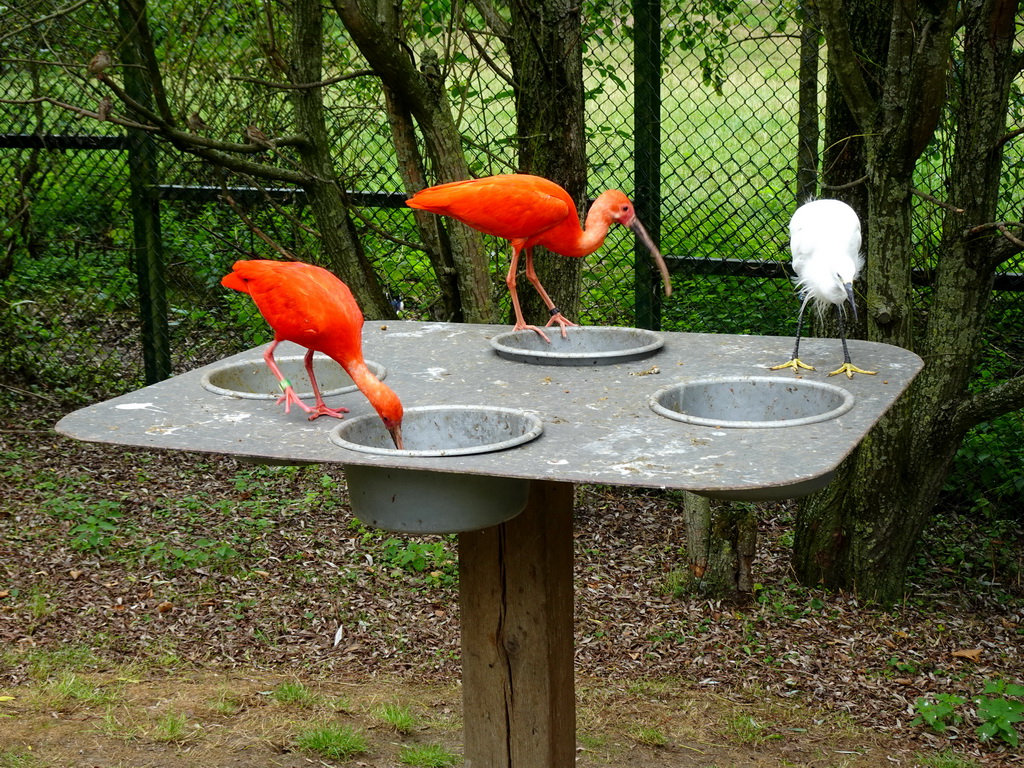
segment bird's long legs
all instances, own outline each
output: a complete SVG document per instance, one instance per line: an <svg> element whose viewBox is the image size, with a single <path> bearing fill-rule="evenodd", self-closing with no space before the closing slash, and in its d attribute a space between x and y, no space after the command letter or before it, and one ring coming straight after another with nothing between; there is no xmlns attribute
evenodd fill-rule
<svg viewBox="0 0 1024 768"><path fill-rule="evenodd" d="M513 331L532 330L539 334L546 342L550 343L549 337L537 326L527 324L524 319L517 293L516 286L519 256L523 249L522 240L518 243L512 242L513 249L509 271L506 278L506 284L509 290L516 319ZM532 268L532 249L526 249L526 261L528 278ZM541 287L542 296L547 300L549 309L554 306ZM563 337L565 332L563 326Z"/></svg>
<svg viewBox="0 0 1024 768"><path fill-rule="evenodd" d="M843 319L843 313L839 305L835 305L839 330L844 356L844 364L834 371L831 372L827 375L832 376L842 373L844 373L852 380L854 373L858 373L870 375L875 375L877 371L869 371L861 369L853 365L849 354L845 335Z"/></svg>
<svg viewBox="0 0 1024 768"><path fill-rule="evenodd" d="M316 408L306 411L310 413L309 420L313 420L321 415L325 415L337 418L343 418L343 414L349 412L349 409L342 407L335 409L329 408L324 401L316 380L313 369L313 364L314 350L311 349L307 351L304 359L304 363L316 400Z"/></svg>
<svg viewBox="0 0 1024 768"><path fill-rule="evenodd" d="M799 373L800 369L815 370L815 368L802 362L799 358L799 348L801 336L803 313L811 297L805 295L798 314L798 323L796 333L796 340L792 359L786 363L770 368L770 370L779 370L787 368L792 368L795 373Z"/></svg>
<svg viewBox="0 0 1024 768"><path fill-rule="evenodd" d="M285 414L289 413L291 405L296 405L310 415L310 420L314 419L321 415L330 415L340 419L342 413L347 412L344 408L338 410L327 408L321 396L312 371L312 349L307 354L305 360L306 365L317 399L317 408L312 408L304 404L299 398L295 392L290 381L285 378L274 360L273 353L280 341L276 340L268 347L263 356L266 363L278 381L283 394L278 399L276 405L285 404Z"/></svg>
<svg viewBox="0 0 1024 768"><path fill-rule="evenodd" d="M551 316L545 327L550 327L553 323L557 323L561 328L561 334L562 338L567 338L566 326L571 326L575 327L576 324L568 320L555 305L543 287L537 275L533 264L532 251L532 247L526 249L526 277L536 289L547 307Z"/></svg>
<svg viewBox="0 0 1024 768"><path fill-rule="evenodd" d="M289 413L292 404L296 405L308 413L314 410L307 406L299 399L292 386L289 380L285 378L274 360L273 353L280 342L276 339L265 352L263 356L266 363L278 381L283 394L277 401L277 405L285 402L285 414Z"/></svg>

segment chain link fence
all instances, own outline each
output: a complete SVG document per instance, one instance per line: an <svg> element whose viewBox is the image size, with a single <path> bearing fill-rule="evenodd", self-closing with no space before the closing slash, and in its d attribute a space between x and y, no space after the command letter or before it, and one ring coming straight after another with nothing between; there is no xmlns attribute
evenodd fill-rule
<svg viewBox="0 0 1024 768"><path fill-rule="evenodd" d="M4 53L0 60L0 306L0 383L82 403L139 387L161 366L178 373L268 340L271 334L246 298L221 288L219 280L237 258L293 258L324 263L315 222L296 186L216 168L151 137L96 118L119 109L86 66L100 47L114 52L111 79L126 83L132 72L114 5L92 3L62 15L53 0L30 0L5 11ZM675 261L674 294L660 306L660 326L675 331L792 335L798 303L786 273L788 217L796 206L799 28L794 12L776 4L749 2L738 25L662 15L661 24L660 237L663 252ZM267 4L152 1L149 6L153 41L165 70L164 90L181 124L196 136L246 142L249 129L274 138L294 134L293 105L281 83L285 15L268 25ZM439 320L435 276L415 244L416 234L399 179L383 92L373 76L351 76L365 68L338 19L327 16L323 76L339 80L323 90L336 169L347 191L354 227L401 318ZM595 1L585 6L585 72L590 195L614 186L634 194L634 21L630 6ZM422 7L415 45L444 51L447 90L462 133L473 174L515 171L514 101L508 84L492 74L464 36L446 34L446 22ZM948 493L951 505L1018 509L1023 499L1024 419L1019 412L978 428L965 443ZM633 238L622 229L584 263L581 323L635 325ZM997 377L1019 372L1024 355L1019 323L1024 293L1003 289L992 302L990 369ZM133 217L141 208L153 217L162 254L157 265L138 263ZM494 299L507 318L507 243L488 241ZM252 158L287 169L296 162L295 148L284 142L252 152ZM169 360L149 360L141 338L144 328L166 336ZM941 187L942 163L931 163L933 176L921 178L922 189ZM927 232L934 210L919 204L920 229ZM1024 196L1020 186L1006 211L1021 210ZM1024 265L1007 264L1006 288ZM930 262L926 237L922 246L922 273Z"/></svg>

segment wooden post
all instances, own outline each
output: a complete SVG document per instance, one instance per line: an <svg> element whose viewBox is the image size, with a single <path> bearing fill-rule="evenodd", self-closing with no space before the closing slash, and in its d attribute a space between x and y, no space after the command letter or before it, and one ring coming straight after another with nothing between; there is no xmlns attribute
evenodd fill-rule
<svg viewBox="0 0 1024 768"><path fill-rule="evenodd" d="M573 550L572 527L573 484L533 479L526 510L505 524L459 535L460 597L462 645L465 768L570 768L575 763L575 706L573 656Z"/></svg>

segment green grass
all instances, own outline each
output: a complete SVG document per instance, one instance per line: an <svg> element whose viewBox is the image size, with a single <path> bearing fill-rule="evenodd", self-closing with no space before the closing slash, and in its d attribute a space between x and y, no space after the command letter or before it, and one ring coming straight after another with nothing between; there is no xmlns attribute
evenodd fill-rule
<svg viewBox="0 0 1024 768"><path fill-rule="evenodd" d="M105 705L117 700L120 690L120 686L97 686L76 673L65 671L56 678L48 680L39 689L39 706L57 711L63 711L80 706Z"/></svg>
<svg viewBox="0 0 1024 768"><path fill-rule="evenodd" d="M396 704L385 704L380 708L379 715L381 720L399 733L406 734L414 730L417 724L417 720L409 708Z"/></svg>
<svg viewBox="0 0 1024 768"><path fill-rule="evenodd" d="M918 753L915 756L916 764L922 768L980 768L981 764L971 759L957 756L950 750L945 750L939 754L929 755Z"/></svg>
<svg viewBox="0 0 1024 768"><path fill-rule="evenodd" d="M168 712L159 716L148 734L156 742L183 742L189 735L188 718L185 713Z"/></svg>
<svg viewBox="0 0 1024 768"><path fill-rule="evenodd" d="M725 720L724 725L729 736L743 744L757 746L769 739L777 738L777 735L773 734L769 725L745 714L739 714Z"/></svg>
<svg viewBox="0 0 1024 768"><path fill-rule="evenodd" d="M346 760L365 753L369 751L368 741L364 735L349 726L341 725L325 724L307 729L299 733L295 738L295 744L301 750L314 753L330 759L337 759Z"/></svg>
<svg viewBox="0 0 1024 768"><path fill-rule="evenodd" d="M398 758L400 763L418 768L443 768L456 765L462 761L461 757L440 745L429 744L420 746L403 745L400 750Z"/></svg>
<svg viewBox="0 0 1024 768"><path fill-rule="evenodd" d="M669 745L669 739L659 728L651 726L638 726L630 730L629 735L638 743L646 746L655 747L664 747Z"/></svg>
<svg viewBox="0 0 1024 768"><path fill-rule="evenodd" d="M38 757L25 749L11 748L13 749L0 749L0 768L36 768L42 765Z"/></svg>
<svg viewBox="0 0 1024 768"><path fill-rule="evenodd" d="M271 695L274 700L282 704L291 704L303 707L312 707L316 703L317 697L306 685L297 681L292 682L286 682L281 684L275 688Z"/></svg>

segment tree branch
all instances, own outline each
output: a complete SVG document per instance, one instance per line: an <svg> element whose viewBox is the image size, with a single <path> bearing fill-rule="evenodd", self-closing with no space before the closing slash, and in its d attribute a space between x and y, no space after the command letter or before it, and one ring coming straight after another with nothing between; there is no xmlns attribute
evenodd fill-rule
<svg viewBox="0 0 1024 768"><path fill-rule="evenodd" d="M497 37L503 40L507 40L511 36L512 32L510 24L500 15L492 3L487 0L471 0L472 4L481 15L487 25Z"/></svg>
<svg viewBox="0 0 1024 768"><path fill-rule="evenodd" d="M997 143L997 149L1000 148L1010 141L1024 134L1024 126L1011 131L1001 137Z"/></svg>
<svg viewBox="0 0 1024 768"><path fill-rule="evenodd" d="M1003 239L993 246L991 257L988 261L990 266L994 269L1013 256L1024 250L1024 223L1020 222L1000 221L981 224L964 231L963 236L965 240L996 230L1002 235ZM1010 231L1011 227L1019 231L1015 233Z"/></svg>
<svg viewBox="0 0 1024 768"><path fill-rule="evenodd" d="M844 4L840 2L819 2L818 7L819 16L829 49L829 64L833 69L850 110L862 130L867 131L871 129L877 105L864 76L860 58L857 54L847 23L848 17Z"/></svg>
<svg viewBox="0 0 1024 768"><path fill-rule="evenodd" d="M0 43L10 38L15 37L23 33L28 29L68 14L89 2L89 0L80 0L64 8L59 9L48 15L32 20L27 24L21 27L15 29L0 36Z"/></svg>
<svg viewBox="0 0 1024 768"><path fill-rule="evenodd" d="M1017 376L964 399L956 409L954 418L957 428L965 432L981 423L1024 408L1024 376Z"/></svg>
<svg viewBox="0 0 1024 768"><path fill-rule="evenodd" d="M285 90L301 90L325 87L354 78L375 75L374 70L356 70L349 73L313 83L298 83L294 84L273 82L247 76L228 76L227 80L246 82L255 84L274 89Z"/></svg>
<svg viewBox="0 0 1024 768"><path fill-rule="evenodd" d="M125 127L135 128L151 132L159 132L160 129L154 126L140 123L112 114L102 117L98 111L93 111L63 102L51 97L42 96L25 99L0 99L0 103L6 104L23 105L49 103L60 108L80 115L98 120L102 120Z"/></svg>

